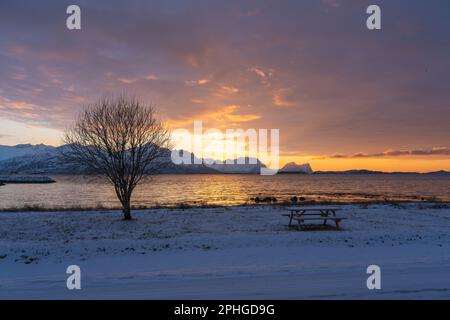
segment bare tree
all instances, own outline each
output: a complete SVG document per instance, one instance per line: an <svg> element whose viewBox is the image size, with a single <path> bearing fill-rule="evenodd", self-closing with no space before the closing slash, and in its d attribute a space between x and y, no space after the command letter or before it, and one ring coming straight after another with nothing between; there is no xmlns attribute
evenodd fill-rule
<svg viewBox="0 0 450 320"><path fill-rule="evenodd" d="M96 174L104 176L110 181L122 206L125 220L131 220L131 200L132 192L145 176L153 174L162 163L161 158L164 153L164 148L169 148L170 140L169 132L156 116L154 108L132 97L123 95L116 97L105 97L84 109L80 114L72 127L66 130L63 140L66 145L63 155L70 161L74 162L86 167Z"/></svg>

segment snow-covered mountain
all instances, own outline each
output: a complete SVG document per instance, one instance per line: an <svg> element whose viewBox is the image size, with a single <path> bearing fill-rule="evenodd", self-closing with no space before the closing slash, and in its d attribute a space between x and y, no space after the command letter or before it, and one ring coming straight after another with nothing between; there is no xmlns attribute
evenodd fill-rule
<svg viewBox="0 0 450 320"><path fill-rule="evenodd" d="M223 173L249 174L259 174L261 169L266 166L258 160L254 158L247 158L249 157L243 158L242 157L237 159L229 159L225 161L216 161L212 164L204 164L208 167Z"/></svg>
<svg viewBox="0 0 450 320"><path fill-rule="evenodd" d="M307 174L311 174L314 172L313 171L309 163L301 164L297 164L294 162L289 162L291 163L287 163L284 167L279 170L279 173L288 173Z"/></svg>
<svg viewBox="0 0 450 320"><path fill-rule="evenodd" d="M67 163L61 154L61 150L65 146L58 147L39 145L34 146L30 145L25 145L26 147L19 146L0 148L0 161L0 174L78 174L85 173L86 169L78 165ZM25 150L17 150L23 148ZM2 150L6 150L5 154Z"/></svg>
<svg viewBox="0 0 450 320"><path fill-rule="evenodd" d="M14 147L6 146L0 146L0 174L82 174L89 173L88 169L76 164L68 163L61 153L66 146L55 147L42 145L19 145ZM248 158L232 160L234 164L225 164L218 161L212 165L198 160L193 153L186 152L186 155L192 159L191 164L173 164L171 157L171 150L165 149L162 156L159 160L158 173L177 174L221 173L253 173L257 174L264 165L258 159L253 159L255 162L250 162Z"/></svg>
<svg viewBox="0 0 450 320"><path fill-rule="evenodd" d="M0 161L12 158L26 155L37 154L47 152L56 149L55 147L42 144L37 145L25 144L18 144L20 145L10 146L0 145Z"/></svg>

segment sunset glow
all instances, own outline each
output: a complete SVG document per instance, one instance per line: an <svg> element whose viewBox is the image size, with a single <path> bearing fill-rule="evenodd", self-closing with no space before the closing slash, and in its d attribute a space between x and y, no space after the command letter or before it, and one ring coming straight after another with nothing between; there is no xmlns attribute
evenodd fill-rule
<svg viewBox="0 0 450 320"><path fill-rule="evenodd" d="M89 20L80 32L69 32L59 20L49 18L64 13L65 3L58 4L42 1L22 6L13 1L2 1L0 13L1 42L0 95L0 144L39 143L58 145L63 131L73 120L76 113L101 95L117 92L131 92L153 104L171 129L192 130L193 122L201 119L205 129L280 129L280 165L294 161L298 163L309 162L315 170L369 169L387 171L419 171L450 170L450 152L415 154L392 153L378 156L387 150L399 151L430 150L450 147L449 68L449 19L433 19L449 4L445 2L438 8L419 0L406 15L400 2L390 2L383 5L390 14L383 19L386 29L372 34L365 27L362 17L354 12L365 12L366 1L335 1L276 2L266 1L249 2L229 1L220 3L160 1L123 3L115 1L107 16L100 13L104 3L80 0L80 6L89 12ZM201 152L207 157L227 159L234 137L227 137L219 146L205 140ZM177 148L194 151L174 135L174 142ZM238 156L251 156L242 144L237 151ZM120 23L122 14L133 21L133 25ZM364 157L336 157L340 155L364 154Z"/></svg>

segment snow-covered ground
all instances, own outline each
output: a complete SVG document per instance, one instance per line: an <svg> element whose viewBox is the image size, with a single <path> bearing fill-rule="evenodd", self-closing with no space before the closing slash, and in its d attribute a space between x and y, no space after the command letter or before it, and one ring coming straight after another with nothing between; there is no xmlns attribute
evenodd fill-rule
<svg viewBox="0 0 450 320"><path fill-rule="evenodd" d="M51 299L55 298L72 299L132 298L143 299L296 299L304 298L411 299L431 298L450 299L450 206L439 204L402 204L401 206L379 205L362 206L358 205L343 206L340 215L350 218L342 223L343 231L291 231L287 229L287 217L282 216L283 208L270 206L187 209L153 209L134 212L135 221L123 222L119 211L91 212L38 212L0 213L0 299ZM81 290L67 290L66 285L66 267L73 264L80 265L82 275ZM380 265L382 289L371 291L366 288L366 267L373 264Z"/></svg>

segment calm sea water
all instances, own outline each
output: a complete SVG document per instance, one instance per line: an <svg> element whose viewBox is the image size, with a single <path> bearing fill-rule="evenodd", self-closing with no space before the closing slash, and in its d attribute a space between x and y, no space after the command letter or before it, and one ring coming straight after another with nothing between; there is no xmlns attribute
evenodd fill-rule
<svg viewBox="0 0 450 320"><path fill-rule="evenodd" d="M395 201L404 200L416 201L431 200L450 201L450 176L404 175L376 175L284 175L270 176L248 175L159 175L139 186L134 194L133 204L140 206L152 206L157 205L168 206L184 204L195 205L232 205L254 203L250 198L270 196L276 197L278 201L286 200L294 196L307 198L305 200L346 202L361 201L375 201L387 199ZM0 209L30 206L57 208L84 207L118 207L119 205L112 188L107 182L97 178L81 176L52 176L58 183L50 184L8 184L0 187Z"/></svg>

